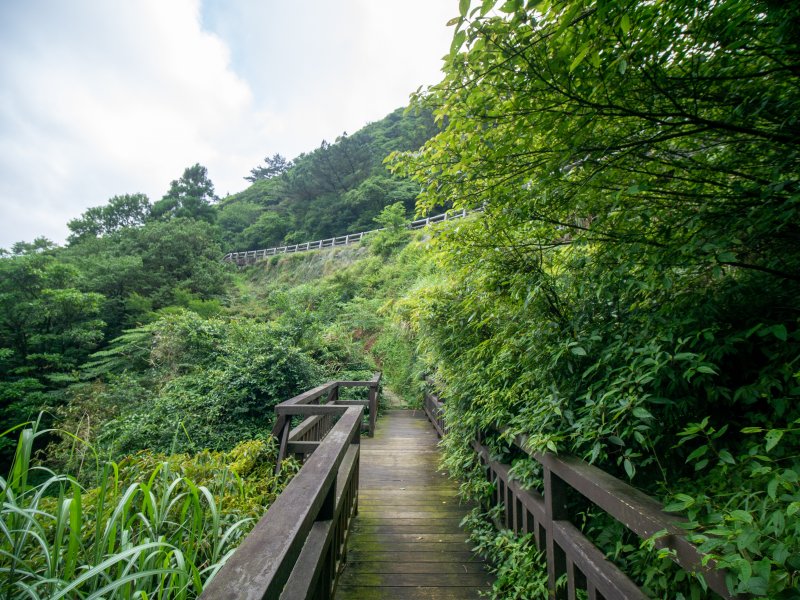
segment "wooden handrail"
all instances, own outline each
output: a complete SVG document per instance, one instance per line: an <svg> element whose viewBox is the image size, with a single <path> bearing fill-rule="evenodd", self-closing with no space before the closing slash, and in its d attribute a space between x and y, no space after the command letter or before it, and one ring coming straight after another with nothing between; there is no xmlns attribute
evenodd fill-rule
<svg viewBox="0 0 800 600"><path fill-rule="evenodd" d="M664 512L662 504L621 480L578 458L547 453L534 453L529 450L526 436L516 436L514 445L542 465L544 490L524 489L510 474L510 466L494 460L480 433L471 444L486 471L488 480L495 485L492 501L494 505L503 507L502 526L519 533L531 533L539 550L546 551L550 597L576 599L576 590L583 589L594 599L599 594L606 598L645 599L645 595L628 576L606 558L603 554L570 520L566 507L567 498L577 492L644 540L663 530L668 533L655 541L656 547L670 549L672 560L687 572L701 572L710 589L728 600L740 598L728 590L725 571L714 568L714 563L687 539L679 524L686 521L682 517ZM425 411L440 436L447 432L444 423L444 402L426 390L424 398ZM567 575L567 590L556 590L556 581L563 575Z"/></svg>
<svg viewBox="0 0 800 600"><path fill-rule="evenodd" d="M380 372L368 381L328 382L275 406L276 422L272 432L280 445L278 464L291 452L301 454L305 459L301 468L250 533L205 588L201 596L203 600L251 598L264 599L290 598L295 599L332 598L346 552L346 543L352 519L357 514L360 443L364 406L337 405L339 387L363 386L369 389L370 434L374 434L374 419L377 409L380 376ZM308 416L297 427L291 428L292 416Z"/></svg>

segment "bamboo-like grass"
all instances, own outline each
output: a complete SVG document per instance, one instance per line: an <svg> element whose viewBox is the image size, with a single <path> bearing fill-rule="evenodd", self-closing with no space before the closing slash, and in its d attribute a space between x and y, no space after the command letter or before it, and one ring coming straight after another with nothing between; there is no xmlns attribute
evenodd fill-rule
<svg viewBox="0 0 800 600"><path fill-rule="evenodd" d="M234 472L227 471L222 478L221 490L217 496L208 488L174 472L168 462L162 462L146 478L126 485L121 481L119 466L113 462L98 464L97 488L87 490L74 478L34 464L32 455L36 438L49 432L32 423L22 427L9 477L0 479L0 594L1 598L108 600L179 600L195 598L224 563L252 519L241 518L233 522L218 509L226 487L242 484Z"/></svg>

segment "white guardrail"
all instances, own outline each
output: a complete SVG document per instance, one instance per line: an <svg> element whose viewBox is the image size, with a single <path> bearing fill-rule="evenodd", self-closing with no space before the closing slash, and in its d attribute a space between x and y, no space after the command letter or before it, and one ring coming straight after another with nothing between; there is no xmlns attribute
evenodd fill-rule
<svg viewBox="0 0 800 600"><path fill-rule="evenodd" d="M257 250L238 252L230 252L224 256L223 261L228 262L233 262L240 266L250 264L262 259L275 255L309 251L348 245L360 242L365 236L382 230L382 228L336 237L290 245ZM454 212L446 212L430 217L413 221L409 225L409 229L420 229L432 224L457 219L482 210L481 208L473 210L462 210Z"/></svg>

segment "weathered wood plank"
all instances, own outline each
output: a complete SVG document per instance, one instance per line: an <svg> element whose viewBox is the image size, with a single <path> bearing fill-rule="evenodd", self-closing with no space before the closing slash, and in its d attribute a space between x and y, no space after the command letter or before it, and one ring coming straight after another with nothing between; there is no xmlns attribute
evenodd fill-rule
<svg viewBox="0 0 800 600"><path fill-rule="evenodd" d="M397 519L392 517L378 516L366 514L366 516L363 512L359 514L358 523L362 526L370 527L382 526L402 527L410 531L414 531L417 527L431 523L433 520L427 517L419 519ZM437 517L436 522L449 527L457 527L463 517L461 512L452 516L442 517Z"/></svg>
<svg viewBox="0 0 800 600"><path fill-rule="evenodd" d="M464 532L460 529L457 521L453 519L445 522L439 522L421 521L413 525L404 524L402 525L397 525L393 522L382 522L376 525L363 525L353 528L353 531L357 531L364 535L401 534L425 535L430 534L460 534L464 536Z"/></svg>
<svg viewBox="0 0 800 600"><path fill-rule="evenodd" d="M451 588L470 588L489 587L490 579L486 573L376 573L368 573L360 570L357 572L345 570L340 580L342 585L356 585L360 587L428 587Z"/></svg>
<svg viewBox="0 0 800 600"><path fill-rule="evenodd" d="M409 588L405 587L373 587L339 586L336 597L351 600L477 600L481 598L481 591L485 592L485 588L458 588L424 587Z"/></svg>
<svg viewBox="0 0 800 600"><path fill-rule="evenodd" d="M359 514L371 517L383 517L389 519L428 519L439 518L440 512L429 510L418 510L376 511L368 506L364 507L363 500L359 505ZM463 516L466 511L448 513L451 515L456 514Z"/></svg>
<svg viewBox="0 0 800 600"><path fill-rule="evenodd" d="M359 573L408 574L434 573L461 574L473 574L480 573L485 575L488 573L487 568L482 562L475 561L471 562L408 562L400 559L389 561L362 561L352 571Z"/></svg>
<svg viewBox="0 0 800 600"><path fill-rule="evenodd" d="M462 550L457 552L443 553L428 553L387 551L373 552L348 551L348 568L356 563L363 562L387 562L406 563L419 562L443 564L448 563L455 563L460 564L468 562L473 562L483 564L482 559L469 550Z"/></svg>
<svg viewBox="0 0 800 600"><path fill-rule="evenodd" d="M374 551L414 552L423 553L427 552L436 553L446 553L452 551L457 551L470 550L472 546L466 542L416 542L412 541L406 542L373 541L365 540L360 536L354 534L349 545L349 550Z"/></svg>

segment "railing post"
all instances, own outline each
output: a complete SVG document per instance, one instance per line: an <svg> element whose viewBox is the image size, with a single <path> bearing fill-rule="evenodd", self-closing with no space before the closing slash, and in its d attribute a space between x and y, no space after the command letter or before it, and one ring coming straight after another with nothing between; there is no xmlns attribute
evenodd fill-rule
<svg viewBox="0 0 800 600"><path fill-rule="evenodd" d="M551 598L558 599L567 598L563 590L559 592L556 588L556 583L560 576L567 572L566 557L564 552L554 541L554 522L560 520L567 520L566 499L567 486L560 478L553 474L549 467L544 464L543 473L547 538L546 543L546 550L548 577L548 585Z"/></svg>
<svg viewBox="0 0 800 600"><path fill-rule="evenodd" d="M334 516L336 504L337 477L334 477L317 516L316 521L323 521L332 520Z"/></svg>
<svg viewBox="0 0 800 600"><path fill-rule="evenodd" d="M374 437L377 409L378 383L370 386L369 393L369 436Z"/></svg>
<svg viewBox="0 0 800 600"><path fill-rule="evenodd" d="M291 417L281 415L276 418L276 422L273 431L273 435L276 439L278 443L278 454L276 459L275 474L276 476L280 471L282 461L286 458L287 454L288 440L291 428Z"/></svg>

